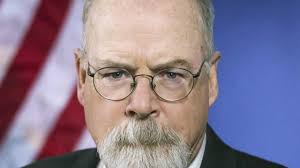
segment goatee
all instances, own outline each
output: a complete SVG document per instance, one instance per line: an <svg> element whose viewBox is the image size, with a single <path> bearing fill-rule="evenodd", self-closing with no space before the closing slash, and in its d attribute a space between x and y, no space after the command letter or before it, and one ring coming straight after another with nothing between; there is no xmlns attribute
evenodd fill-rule
<svg viewBox="0 0 300 168"><path fill-rule="evenodd" d="M154 119L150 118L144 120L130 119L128 122L124 123L117 127L112 129L105 138L97 143L97 147L101 163L102 161L107 168L184 168L188 166L190 155L190 151L188 145L186 145L180 136L173 130L167 127L159 126Z"/></svg>

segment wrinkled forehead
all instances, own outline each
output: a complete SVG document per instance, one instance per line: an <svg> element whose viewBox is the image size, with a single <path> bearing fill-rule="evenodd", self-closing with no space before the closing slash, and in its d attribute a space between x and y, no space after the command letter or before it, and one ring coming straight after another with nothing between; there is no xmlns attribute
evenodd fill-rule
<svg viewBox="0 0 300 168"><path fill-rule="evenodd" d="M125 47L129 49L134 47L146 50L150 48L158 50L163 48L171 51L181 50L183 56L189 50L197 50L201 49L202 41L201 35L202 33L199 11L197 4L194 0L120 0L95 0L89 9L88 18L85 26L86 36L86 48L88 52L93 52L93 55L102 53L104 48L109 48L109 50L119 50L118 47Z"/></svg>
<svg viewBox="0 0 300 168"><path fill-rule="evenodd" d="M175 32L178 27L185 28L183 27L201 31L202 23L199 10L198 3L194 0L128 0L92 0L92 4L89 11L88 18L86 26L88 33L94 26L100 26L97 28L108 28L110 29L115 27L119 29L124 28L115 26L123 26L134 23L137 25L146 25L143 27L148 27L152 28L156 25L161 28L169 25L173 27Z"/></svg>

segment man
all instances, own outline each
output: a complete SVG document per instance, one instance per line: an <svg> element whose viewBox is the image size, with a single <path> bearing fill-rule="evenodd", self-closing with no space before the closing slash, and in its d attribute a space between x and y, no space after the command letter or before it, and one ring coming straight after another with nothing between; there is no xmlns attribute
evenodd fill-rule
<svg viewBox="0 0 300 168"><path fill-rule="evenodd" d="M58 167L125 168L129 167L138 168L223 168L284 167L237 151L224 144L207 124L208 111L215 101L218 94L217 66L220 56L219 52L213 52L212 32L213 18L213 8L209 0L162 0L158 1L150 0L90 0L85 2L83 21L84 26L83 47L75 51L78 80L78 99L84 108L87 127L97 145L97 149L90 149L76 152L65 156L47 159L28 166L29 167Z"/></svg>

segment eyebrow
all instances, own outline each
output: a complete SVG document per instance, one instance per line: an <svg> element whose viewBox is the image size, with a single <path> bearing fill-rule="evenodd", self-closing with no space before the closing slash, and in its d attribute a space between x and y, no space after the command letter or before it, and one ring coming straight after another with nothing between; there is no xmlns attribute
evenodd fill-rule
<svg viewBox="0 0 300 168"><path fill-rule="evenodd" d="M180 67L185 68L189 70L193 69L193 68L192 64L187 61L188 60L180 59L174 59L176 60L172 60L165 63L161 63L150 67L150 70L153 71L159 71L163 69L169 68Z"/></svg>
<svg viewBox="0 0 300 168"><path fill-rule="evenodd" d="M114 67L123 68L129 71L135 71L138 69L130 64L125 63L117 62L110 60L96 60L98 61L94 61L96 62L96 66L92 65L95 68L93 69L97 69L109 67Z"/></svg>
<svg viewBox="0 0 300 168"><path fill-rule="evenodd" d="M180 68L184 68L188 70L192 70L193 68L192 64L186 60L182 59L176 59L166 62L151 66L148 68L153 72L157 72L164 69L169 68L176 68L174 67ZM108 67L116 67L123 68L131 72L136 72L138 68L130 64L117 62L110 60L98 60L96 61L95 61L97 66L95 67L92 63L91 66L95 69L103 68Z"/></svg>

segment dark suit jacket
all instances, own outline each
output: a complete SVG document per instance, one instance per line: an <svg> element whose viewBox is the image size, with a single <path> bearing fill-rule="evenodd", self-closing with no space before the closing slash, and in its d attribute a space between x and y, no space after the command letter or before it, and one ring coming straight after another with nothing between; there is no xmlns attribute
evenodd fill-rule
<svg viewBox="0 0 300 168"><path fill-rule="evenodd" d="M200 168L284 168L284 166L279 165L247 154L233 149L222 142L211 128L208 125L207 132L207 142L202 163ZM99 158L95 148L93 149L88 149L75 152L63 156L46 159L32 164L24 167L27 168L96 168L99 162Z"/></svg>

